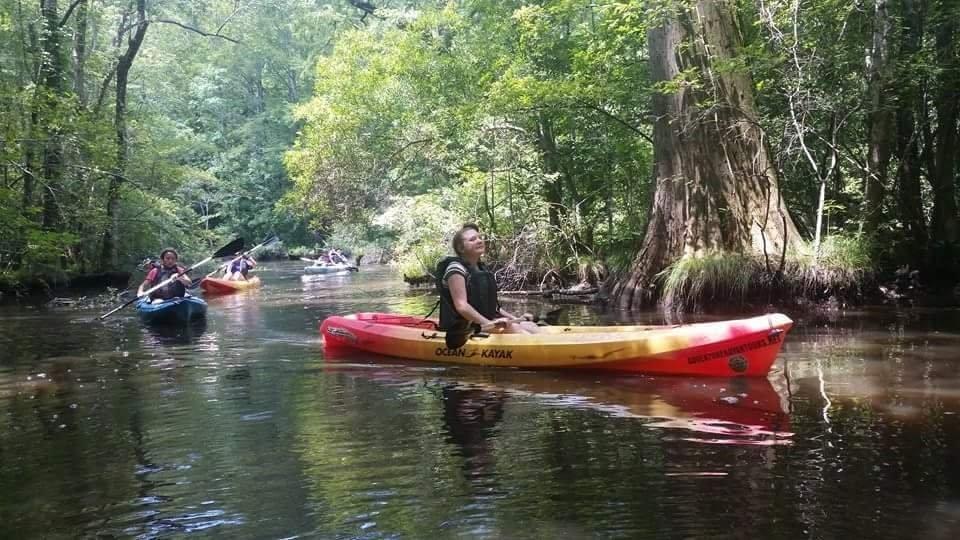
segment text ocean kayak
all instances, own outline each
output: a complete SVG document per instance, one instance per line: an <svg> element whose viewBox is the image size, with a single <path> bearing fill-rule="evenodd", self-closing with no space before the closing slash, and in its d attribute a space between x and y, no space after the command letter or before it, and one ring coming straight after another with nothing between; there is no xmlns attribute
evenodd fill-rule
<svg viewBox="0 0 960 540"><path fill-rule="evenodd" d="M783 314L772 314L745 319L671 326L553 326L540 328L544 332L534 335L512 334L494 334L484 337L472 337L461 349L446 348L443 331L434 330L434 322L419 317L380 313L361 313L347 316L330 316L319 326L326 348L351 348L384 355L410 359L461 364L546 369L596 370L669 375L728 376L765 376L769 371L793 322Z"/></svg>
<svg viewBox="0 0 960 540"><path fill-rule="evenodd" d="M261 284L259 277L254 276L246 280L229 280L213 278L205 278L201 281L200 286L207 294L230 294L240 291L247 290L259 287Z"/></svg>
<svg viewBox="0 0 960 540"><path fill-rule="evenodd" d="M142 300L135 305L141 320L146 323L159 324L184 324L196 319L205 317L207 309L206 301L194 296L188 296L169 299L159 303L152 303L148 300Z"/></svg>

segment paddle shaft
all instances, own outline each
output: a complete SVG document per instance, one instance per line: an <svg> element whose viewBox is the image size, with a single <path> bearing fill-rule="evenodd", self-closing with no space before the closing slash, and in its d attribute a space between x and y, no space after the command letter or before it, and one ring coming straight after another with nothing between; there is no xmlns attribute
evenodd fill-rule
<svg viewBox="0 0 960 540"><path fill-rule="evenodd" d="M205 278L209 278L226 267L228 267L241 258L270 243L274 242L278 239L276 236L272 236L263 242L254 247L238 256L226 263L220 265L214 270L205 276Z"/></svg>

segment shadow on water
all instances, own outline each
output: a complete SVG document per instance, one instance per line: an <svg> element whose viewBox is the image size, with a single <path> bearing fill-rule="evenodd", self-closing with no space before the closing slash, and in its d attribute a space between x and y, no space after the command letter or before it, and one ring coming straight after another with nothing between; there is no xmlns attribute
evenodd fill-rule
<svg viewBox="0 0 960 540"><path fill-rule="evenodd" d="M199 318L192 321L186 324L170 324L166 325L158 324L146 324L142 325L144 336L144 342L148 345L188 345L196 343L206 332L208 323L206 318Z"/></svg>

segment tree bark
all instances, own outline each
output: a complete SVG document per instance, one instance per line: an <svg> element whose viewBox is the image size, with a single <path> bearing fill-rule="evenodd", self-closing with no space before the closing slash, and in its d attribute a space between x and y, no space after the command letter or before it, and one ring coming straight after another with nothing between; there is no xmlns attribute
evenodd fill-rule
<svg viewBox="0 0 960 540"><path fill-rule="evenodd" d="M115 107L115 127L117 147L117 161L116 172L111 178L107 195L106 213L108 222L103 238L100 265L102 269L116 267L118 263L117 239L119 238L119 208L123 181L125 177L128 158L128 144L126 130L126 96L129 73L149 25L145 13L146 0L137 0L137 23L133 35L129 38L126 51L119 57L115 71L116 90Z"/></svg>
<svg viewBox="0 0 960 540"><path fill-rule="evenodd" d="M76 12L73 54L73 89L79 104L84 107L87 105L87 97L85 81L85 70L87 55L88 0L80 0Z"/></svg>
<svg viewBox="0 0 960 540"><path fill-rule="evenodd" d="M919 140L920 132L917 125L914 109L922 99L922 91L910 80L908 72L898 78L904 82L898 87L897 96L898 100L896 118L897 154L899 161L896 178L897 200L897 208L900 220L904 227L904 257L911 261L920 261L927 242L927 230L923 207L921 184L921 164ZM901 37L900 57L910 65L915 55L919 53L922 40L922 20L914 0L903 0L903 29Z"/></svg>
<svg viewBox="0 0 960 540"><path fill-rule="evenodd" d="M958 222L955 179L958 132L958 114L960 107L960 68L955 43L958 26L943 3L940 7L943 11L934 29L937 64L941 69L937 82L935 111L937 124L933 137L935 145L933 156L933 169L929 177L933 193L933 204L931 226L930 266L938 272L940 278L955 279L958 232Z"/></svg>
<svg viewBox="0 0 960 540"><path fill-rule="evenodd" d="M623 308L638 308L658 298L654 276L680 257L697 257L717 250L766 254L776 262L785 246L799 236L781 196L777 171L769 158L764 135L756 121L751 81L745 73L715 67L715 62L735 59L741 46L739 30L731 13L732 5L721 0L702 0L690 8L681 8L664 23L648 31L652 80L677 87L675 91L655 93L653 100L656 183L653 208L640 251L626 274L612 277L611 297ZM682 79L688 70L695 72L698 85Z"/></svg>
<svg viewBox="0 0 960 540"><path fill-rule="evenodd" d="M552 122L541 112L538 117L538 124L537 128L538 142L543 157L545 172L554 175L554 178L544 183L544 198L548 206L548 217L550 226L556 231L561 229L562 191L563 182L560 176L563 174L560 167L555 138L554 138Z"/></svg>
<svg viewBox="0 0 960 540"><path fill-rule="evenodd" d="M40 49L41 55L38 86L40 91L38 106L40 110L41 123L48 125L58 125L58 122L50 122L50 117L59 114L59 100L63 95L65 80L65 65L60 38L57 0L41 0L42 28L40 40ZM54 127L47 130L43 150L41 174L43 180L41 225L48 230L53 230L59 222L59 212L56 198L62 184L63 168L63 155L62 134L59 128Z"/></svg>
<svg viewBox="0 0 960 540"><path fill-rule="evenodd" d="M866 59L867 85L867 129L868 135L867 168L864 180L863 219L863 229L866 234L871 235L875 234L883 218L883 200L885 195L892 144L892 131L893 118L886 99L889 80L889 35L891 31L891 19L888 9L887 0L875 0L871 45Z"/></svg>

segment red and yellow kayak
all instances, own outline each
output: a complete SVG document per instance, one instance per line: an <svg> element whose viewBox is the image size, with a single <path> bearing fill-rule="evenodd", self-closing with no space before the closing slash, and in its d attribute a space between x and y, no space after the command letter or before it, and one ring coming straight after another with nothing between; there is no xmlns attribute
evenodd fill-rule
<svg viewBox="0 0 960 540"><path fill-rule="evenodd" d="M261 284L259 277L254 276L244 281L242 280L229 280L213 278L204 278L199 286L208 294L230 294L240 291L247 290L259 287Z"/></svg>
<svg viewBox="0 0 960 540"><path fill-rule="evenodd" d="M771 314L745 319L670 326L544 326L540 334L494 334L471 337L463 347L452 349L445 347L444 332L435 330L435 321L413 316L379 313L359 313L346 316L331 316L322 322L320 329L326 348L350 348L390 356L418 360L461 364L541 369L592 370L671 375L722 376L765 376L769 371L793 322L784 314Z"/></svg>

